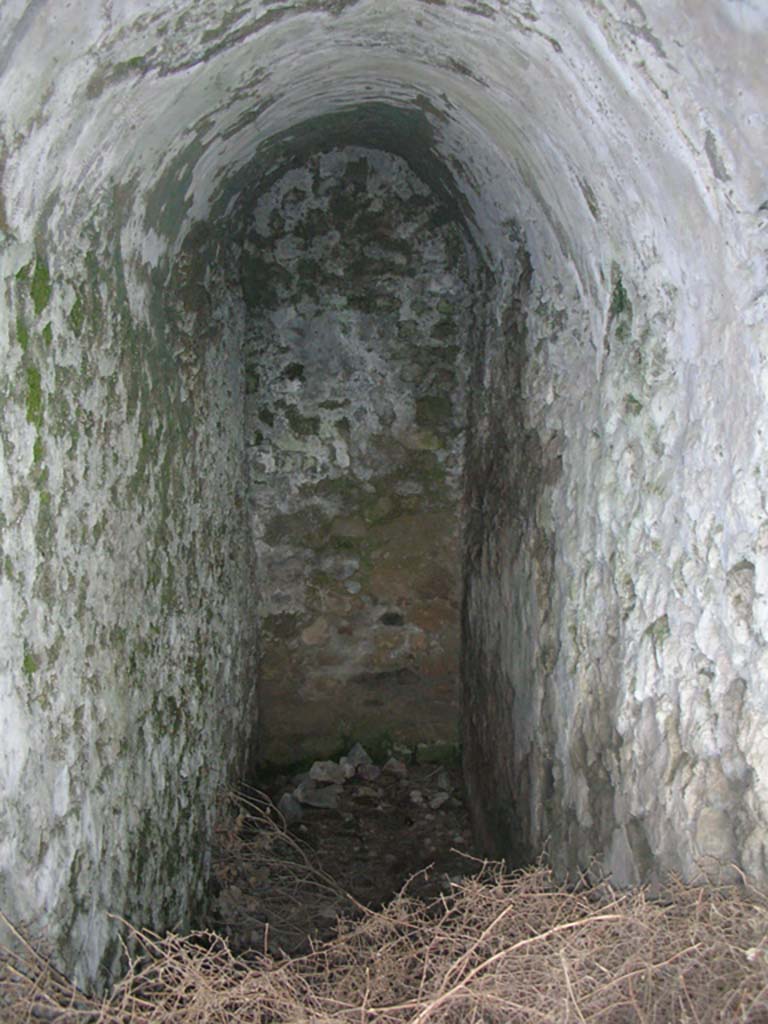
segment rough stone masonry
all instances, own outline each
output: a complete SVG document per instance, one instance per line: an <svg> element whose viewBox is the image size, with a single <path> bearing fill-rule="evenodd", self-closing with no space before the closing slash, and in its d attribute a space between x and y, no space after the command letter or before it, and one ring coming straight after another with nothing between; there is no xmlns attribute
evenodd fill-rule
<svg viewBox="0 0 768 1024"><path fill-rule="evenodd" d="M0 7L0 396L0 910L55 949L61 966L84 985L104 984L120 959L116 915L151 928L186 927L203 900L216 792L274 743L281 757L338 741L355 728L457 735L456 702L477 837L487 850L522 860L546 847L561 872L601 862L620 885L731 861L765 887L768 808L768 258L768 12L762 0L230 0L6 0Z"/></svg>

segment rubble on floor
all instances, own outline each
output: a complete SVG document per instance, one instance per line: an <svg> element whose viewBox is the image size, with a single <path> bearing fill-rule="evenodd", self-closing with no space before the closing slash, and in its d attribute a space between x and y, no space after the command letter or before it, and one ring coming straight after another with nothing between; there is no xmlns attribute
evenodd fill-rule
<svg viewBox="0 0 768 1024"><path fill-rule="evenodd" d="M219 828L214 852L211 926L226 937L234 950L294 955L308 949L312 942L332 937L338 916L358 913L363 908L379 908L407 883L410 895L431 900L462 877L475 871L469 818L463 799L461 773L457 764L419 764L405 748L378 765L358 742L338 761L315 761L305 773L274 777L264 791L248 790L233 798Z"/></svg>

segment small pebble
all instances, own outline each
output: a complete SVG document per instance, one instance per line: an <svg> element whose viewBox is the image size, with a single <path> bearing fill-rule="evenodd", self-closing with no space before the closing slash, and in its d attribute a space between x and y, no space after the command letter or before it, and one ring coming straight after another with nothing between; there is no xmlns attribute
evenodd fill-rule
<svg viewBox="0 0 768 1024"><path fill-rule="evenodd" d="M437 810L450 800L450 794L446 792L440 792L430 800L429 807L433 810Z"/></svg>
<svg viewBox="0 0 768 1024"><path fill-rule="evenodd" d="M309 778L316 782L342 784L348 778L344 766L335 762L329 760L327 761L317 761L312 764L309 773Z"/></svg>
<svg viewBox="0 0 768 1024"><path fill-rule="evenodd" d="M301 805L298 799L293 794L285 793L279 800L277 806L287 825L291 825L301 820L303 813Z"/></svg>
<svg viewBox="0 0 768 1024"><path fill-rule="evenodd" d="M407 775L407 766L403 761L393 757L390 757L384 765L382 770L385 772L393 775L403 780Z"/></svg>
<svg viewBox="0 0 768 1024"><path fill-rule="evenodd" d="M346 760L350 763L355 765L356 767L363 764L372 764L372 759L363 746L359 743L355 743L346 756Z"/></svg>
<svg viewBox="0 0 768 1024"><path fill-rule="evenodd" d="M381 792L375 787L360 785L355 790L355 795L359 797L378 800L381 796Z"/></svg>
<svg viewBox="0 0 768 1024"><path fill-rule="evenodd" d="M293 797L303 805L323 809L335 809L341 792L341 785L330 785L319 787L311 780L307 780L294 790Z"/></svg>

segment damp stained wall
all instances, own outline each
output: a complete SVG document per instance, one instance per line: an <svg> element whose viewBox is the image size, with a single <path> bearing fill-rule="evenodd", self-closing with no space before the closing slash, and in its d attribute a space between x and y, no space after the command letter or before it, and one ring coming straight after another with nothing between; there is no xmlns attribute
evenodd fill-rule
<svg viewBox="0 0 768 1024"><path fill-rule="evenodd" d="M115 224L121 198L111 195L103 211L70 240L65 263L38 241L29 260L5 281L6 347L3 363L2 614L3 797L0 812L0 900L4 912L42 940L64 934L69 958L84 978L109 970L120 952L107 913L123 905L126 915L161 927L191 919L202 905L215 790L246 769L249 738L255 726L254 680L258 654L251 605L252 588L243 425L244 387L242 361L228 328L190 310L192 291L161 300L146 319L137 316L128 297L122 250ZM201 284L193 300L206 306L208 294Z"/></svg>
<svg viewBox="0 0 768 1024"><path fill-rule="evenodd" d="M0 651L0 897L4 911L50 942L62 966L86 985L105 981L118 962L116 914L141 925L185 927L202 895L216 791L257 753L258 608L271 583L256 566L251 403L244 349L256 306L246 303L232 246L247 245L245 209L315 154L352 145L392 153L454 211L477 256L478 291L468 349L462 526L462 730L466 771L478 836L488 849L522 858L547 846L560 871L601 861L621 885L672 869L694 878L701 860L733 862L765 886L768 801L768 521L766 513L766 219L766 12L758 0L608 0L576 4L566 0L312 0L287 4L177 0L79 0L75 5L9 0L0 7L0 392L3 402L0 489L2 559Z"/></svg>
<svg viewBox="0 0 768 1024"><path fill-rule="evenodd" d="M471 335L471 272L460 227L403 160L376 150L348 147L322 154L280 179L253 207L240 262L243 292L249 311L244 348L246 371L246 426L254 532L262 588L259 757L264 761L289 764L310 756L328 756L355 739L374 747L390 742L453 746L458 742L460 557L459 535L463 445L465 354Z"/></svg>

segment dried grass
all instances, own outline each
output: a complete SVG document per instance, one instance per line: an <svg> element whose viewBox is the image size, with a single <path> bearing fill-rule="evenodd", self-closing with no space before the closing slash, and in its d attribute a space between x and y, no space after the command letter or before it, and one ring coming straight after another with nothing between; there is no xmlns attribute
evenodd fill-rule
<svg viewBox="0 0 768 1024"><path fill-rule="evenodd" d="M12 1024L39 1020L93 1024L402 1024L625 1024L768 1023L768 901L745 886L688 886L673 882L652 899L646 891L617 892L604 884L563 888L542 865L510 876L499 864L478 864L478 873L453 885L451 893L429 904L410 897L407 885L383 910L374 912L348 903L350 915L339 919L335 938L311 944L307 954L292 957L255 951L235 956L224 938L210 931L184 937L131 931L136 948L125 979L102 1001L83 996L28 945L0 952L3 1021ZM331 878L315 871L306 852L253 799L245 815L263 824L263 833L243 839L241 827L229 836L258 869L259 857L280 852L289 906L318 892L320 900L340 896Z"/></svg>

